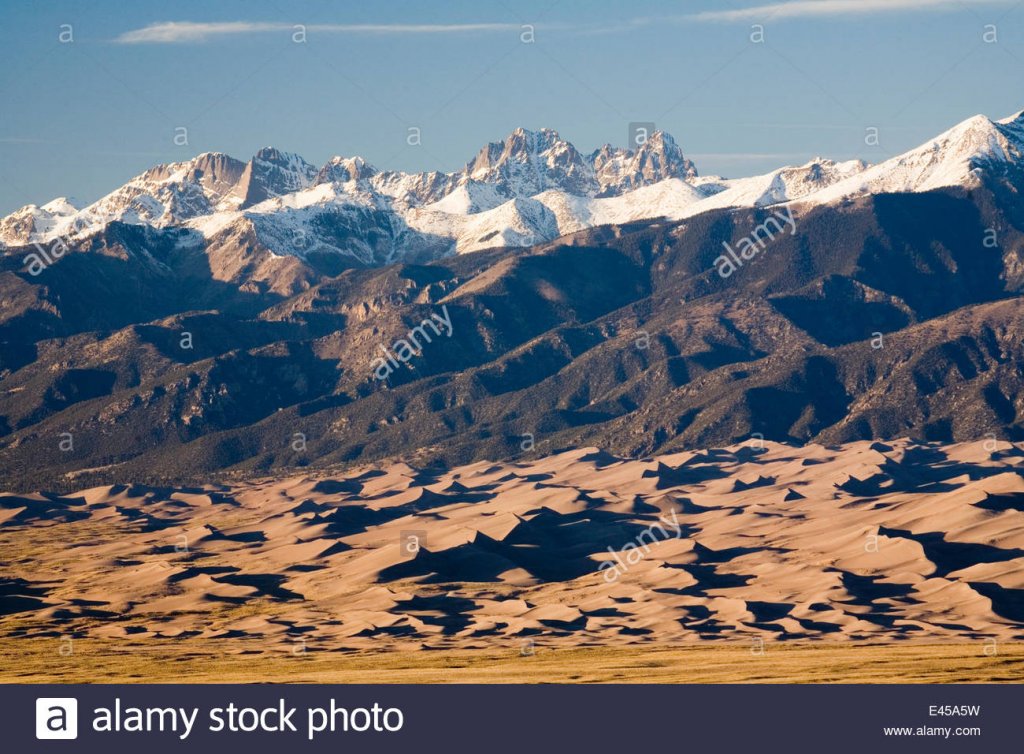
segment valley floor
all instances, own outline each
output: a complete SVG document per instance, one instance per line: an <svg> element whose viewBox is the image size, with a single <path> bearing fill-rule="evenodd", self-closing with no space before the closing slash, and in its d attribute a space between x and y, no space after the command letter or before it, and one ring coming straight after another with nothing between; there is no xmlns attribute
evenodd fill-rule
<svg viewBox="0 0 1024 754"><path fill-rule="evenodd" d="M638 647L553 649L537 646L530 655L518 650L355 652L321 651L295 652L258 646L251 640L155 640L138 641L86 640L75 642L73 653L60 655L57 639L36 639L5 643L0 678L1 683L332 683L361 684L404 683L684 683L711 684L766 683L1020 683L1024 676L1024 644L1018 642L994 647L983 643L947 645L882 644L854 645L793 643L760 647L735 642L679 648Z"/></svg>

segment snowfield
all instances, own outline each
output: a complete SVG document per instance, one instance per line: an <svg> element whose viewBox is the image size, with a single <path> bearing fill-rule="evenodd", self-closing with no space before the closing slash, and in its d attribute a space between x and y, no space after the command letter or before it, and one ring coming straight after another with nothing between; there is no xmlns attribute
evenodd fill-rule
<svg viewBox="0 0 1024 754"><path fill-rule="evenodd" d="M209 241L251 230L271 254L303 257L312 252L343 254L362 264L390 263L408 254L439 256L502 246L529 246L591 227L657 218L681 220L713 209L767 207L793 202L825 204L864 194L928 191L949 186L976 186L981 169L1020 164L1024 150L1024 112L998 122L976 115L917 148L872 167L860 161L836 162L819 158L797 167L785 167L764 175L737 179L699 176L671 136L658 132L634 151L606 145L586 156L552 130L516 130L503 141L488 144L459 172L410 174L378 170L359 157L334 157L319 170L297 155L266 147L246 163L219 153L204 153L189 161L156 166L82 209L64 197L41 206L29 205L0 220L0 242L11 247L85 238L113 222L190 229Z"/></svg>

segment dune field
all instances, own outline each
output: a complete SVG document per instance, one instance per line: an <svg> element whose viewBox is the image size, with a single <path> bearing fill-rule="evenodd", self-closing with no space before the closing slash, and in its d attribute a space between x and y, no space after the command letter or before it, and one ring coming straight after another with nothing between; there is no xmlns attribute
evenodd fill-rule
<svg viewBox="0 0 1024 754"><path fill-rule="evenodd" d="M727 448L627 461L592 448L563 452L529 461L482 463L451 469L417 469L403 463L186 489L116 485L66 494L0 495L0 638L10 659L2 679L130 680L151 660L167 675L207 681L228 678L291 680L492 680L630 681L861 680L888 662L882 679L1011 680L1024 674L1019 641L1024 638L1024 448L1010 443L924 444L906 441L828 447L752 442Z"/></svg>

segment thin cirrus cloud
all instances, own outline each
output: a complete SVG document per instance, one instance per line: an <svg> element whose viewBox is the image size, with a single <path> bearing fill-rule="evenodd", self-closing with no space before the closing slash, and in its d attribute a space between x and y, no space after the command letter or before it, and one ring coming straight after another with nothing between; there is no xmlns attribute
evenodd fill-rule
<svg viewBox="0 0 1024 754"><path fill-rule="evenodd" d="M897 12L962 10L971 6L1002 5L1008 4L1011 0L790 0L786 1L736 9L707 11L690 15L688 19L700 21L725 21L748 20L769 17L773 19L827 17L853 15L868 15Z"/></svg>
<svg viewBox="0 0 1024 754"><path fill-rule="evenodd" d="M165 44L204 43L220 38L271 33L292 32L300 28L311 33L378 35L440 35L521 31L524 25L509 23L400 24L318 24L302 25L286 23L241 21L213 22L170 21L154 23L122 33L114 41L121 44ZM641 28L665 22L737 21L763 19L805 18L876 14L897 12L962 10L966 8L1009 4L1013 0L787 0L779 2L725 10L715 10L674 17L639 17L626 22L625 28ZM588 28L584 25L573 30L583 33L604 33L623 30L623 26ZM568 30L573 28L548 24L549 30Z"/></svg>
<svg viewBox="0 0 1024 754"><path fill-rule="evenodd" d="M123 33L114 40L122 44L166 44L207 42L217 38L279 32L292 32L301 27L311 33L361 34L374 35L455 34L497 32L522 29L522 25L502 23L434 24L313 24L301 26L297 24L237 21L233 22L166 22L156 23Z"/></svg>

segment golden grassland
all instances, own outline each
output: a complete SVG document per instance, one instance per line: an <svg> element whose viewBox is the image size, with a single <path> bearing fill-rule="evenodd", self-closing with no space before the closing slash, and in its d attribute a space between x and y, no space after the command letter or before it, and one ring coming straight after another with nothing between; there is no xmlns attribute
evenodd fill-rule
<svg viewBox="0 0 1024 754"><path fill-rule="evenodd" d="M983 643L948 645L850 645L800 643L767 645L762 655L743 643L683 647L549 648L538 646L531 656L515 649L367 652L299 651L263 646L251 640L116 640L82 639L62 648L58 639L5 639L0 642L0 683L369 683L689 683L710 684L743 683L1024 683L1024 643L1005 644L994 648Z"/></svg>

